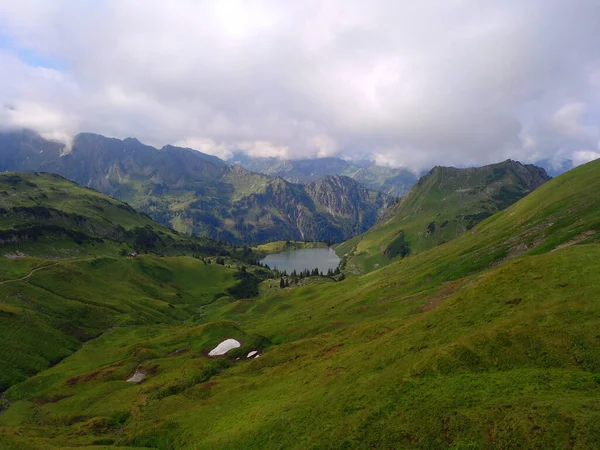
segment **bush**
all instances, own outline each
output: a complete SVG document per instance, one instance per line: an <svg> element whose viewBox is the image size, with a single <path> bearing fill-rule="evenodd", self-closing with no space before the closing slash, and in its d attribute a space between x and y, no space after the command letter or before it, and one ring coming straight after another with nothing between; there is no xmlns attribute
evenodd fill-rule
<svg viewBox="0 0 600 450"><path fill-rule="evenodd" d="M384 254L390 259L399 256L403 258L407 256L411 253L411 250L408 243L405 239L404 231L400 231L399 235L385 248Z"/></svg>

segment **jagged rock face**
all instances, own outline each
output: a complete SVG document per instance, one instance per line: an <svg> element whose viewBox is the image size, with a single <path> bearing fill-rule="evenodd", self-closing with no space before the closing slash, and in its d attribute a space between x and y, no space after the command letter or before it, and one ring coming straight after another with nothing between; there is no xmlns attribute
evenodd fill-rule
<svg viewBox="0 0 600 450"><path fill-rule="evenodd" d="M236 154L229 161L252 171L283 178L287 181L294 183L305 184L314 182L324 177L332 175L340 175L349 177L358 182L364 187L398 197L404 196L417 181L417 175L406 168L381 167L370 162L352 163L336 157L330 157L306 160L282 160L278 158L254 158L241 154Z"/></svg>
<svg viewBox="0 0 600 450"><path fill-rule="evenodd" d="M68 153L61 145L47 141L32 132L18 133L0 134L0 170L43 170L59 174L66 178L122 200L147 213L158 222L172 227L180 231L236 243L257 243L281 239L296 239L338 242L365 231L372 226L393 197L367 189L349 178L338 176L328 177L307 186L293 184L285 180L248 171L238 166L229 166L218 158L189 149L167 146L160 150L143 144L132 138L121 140L88 133L79 134Z"/></svg>
<svg viewBox="0 0 600 450"><path fill-rule="evenodd" d="M355 181L347 177L334 175L326 177L316 182L311 183L306 186L306 190L318 206L324 209L333 216L340 217L352 217L358 222L365 222L369 223L377 219L382 212L392 203L393 198L379 192L369 191L364 189ZM358 203L361 207L357 208Z"/></svg>

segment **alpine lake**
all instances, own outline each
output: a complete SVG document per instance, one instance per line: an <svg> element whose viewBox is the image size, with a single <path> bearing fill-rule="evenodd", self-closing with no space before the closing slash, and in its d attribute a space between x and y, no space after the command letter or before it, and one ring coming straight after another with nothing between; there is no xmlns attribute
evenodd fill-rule
<svg viewBox="0 0 600 450"><path fill-rule="evenodd" d="M313 269L318 268L319 272L326 273L329 269L334 270L339 266L340 259L332 248L316 248L312 249L305 249L291 250L268 255L260 262L267 265L272 269L276 269L280 271L285 271L289 274L294 270L299 273L307 269L312 271Z"/></svg>

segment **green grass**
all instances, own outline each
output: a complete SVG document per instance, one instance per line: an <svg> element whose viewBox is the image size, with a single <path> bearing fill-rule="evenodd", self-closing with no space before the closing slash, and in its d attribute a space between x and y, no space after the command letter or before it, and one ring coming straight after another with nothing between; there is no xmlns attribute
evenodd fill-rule
<svg viewBox="0 0 600 450"><path fill-rule="evenodd" d="M201 312L201 308L220 297L229 296L228 290L240 283L236 270L217 264L207 264L190 257L161 258L147 256L136 258L99 258L71 261L62 261L36 272L29 279L0 285L0 356L3 368L0 372L0 390L55 363L79 348L82 342L98 335L111 327L161 323L176 324Z"/></svg>
<svg viewBox="0 0 600 450"><path fill-rule="evenodd" d="M147 215L138 212L128 205L93 190L77 185L59 176L45 173L1 173L0 181L0 258L12 258L24 256L32 256L64 259L91 256L128 254L132 252L148 252L164 255L200 254L205 255L234 255L236 249L207 240L179 234L175 231L157 224ZM241 258L241 251L237 256Z"/></svg>
<svg viewBox="0 0 600 450"><path fill-rule="evenodd" d="M70 357L5 391L10 407L0 415L0 444L7 448L53 448L100 445L167 449L322 448L594 448L600 447L600 278L600 244L600 195L599 162L587 164L545 184L524 199L452 241L408 257L362 276L349 276L346 280L277 290L266 281L258 298L238 300L223 296L207 304L195 301L210 286L198 287L185 261L146 258L130 268L98 267L98 296L108 298L114 282L131 295L137 291L142 298L132 319L126 312L116 328L87 343ZM68 282L78 279L72 298L81 298L90 280L76 263L50 277L53 268L36 273L26 284L32 290L46 279L64 291ZM221 358L209 358L206 353L222 339L236 337L244 346ZM182 297L171 315L163 314L162 304L178 292ZM140 384L125 383L138 365L149 376ZM262 352L259 359L244 358L250 349Z"/></svg>
<svg viewBox="0 0 600 450"><path fill-rule="evenodd" d="M435 309L421 311L440 291L415 299L399 297L358 301L346 295L324 304L311 285L268 300L268 313L256 305L242 312L236 304L216 306L220 313L234 318L238 324L216 320L201 326L119 328L90 343L72 357L5 393L14 404L0 419L4 434L19 433L45 445L88 445L100 439L112 439L116 444L147 443L173 429L170 439L157 447L223 448L390 447L444 448L448 446L501 447L563 447L571 441L586 449L600 444L594 432L600 418L594 411L600 399L600 387L593 377L600 372L600 350L596 332L600 323L600 284L588 282L599 271L598 246L591 244L518 259L483 275L466 280ZM236 337L244 343L244 348L223 359L206 359L205 353L223 338ZM153 374L137 386L123 382L143 360L141 368ZM354 290L368 287L357 278L329 287ZM245 352L265 345L265 353L257 360L243 360ZM110 417L119 413L127 423L110 426ZM395 290L391 281L379 294ZM361 317L351 317L358 307Z"/></svg>
<svg viewBox="0 0 600 450"><path fill-rule="evenodd" d="M508 206L531 192L531 188L522 182L519 174L523 167L511 161L479 168L461 169L437 167L419 181L415 187L396 205L390 208L377 225L365 233L337 246L336 253L345 259L346 270L351 273L363 273L374 270L402 257L392 250L390 244L403 236L407 247L413 255L452 240L470 230L474 225Z"/></svg>

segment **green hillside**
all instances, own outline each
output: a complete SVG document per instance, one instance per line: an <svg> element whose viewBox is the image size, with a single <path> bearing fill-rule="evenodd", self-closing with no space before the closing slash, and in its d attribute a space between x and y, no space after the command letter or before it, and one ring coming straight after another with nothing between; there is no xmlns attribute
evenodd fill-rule
<svg viewBox="0 0 600 450"><path fill-rule="evenodd" d="M88 188L84 188L57 175L45 173L10 173L0 173L0 259L21 256L33 256L66 258L97 255L112 255L147 252L162 254L230 254L232 249L208 240L183 235L155 223L147 215L138 212L128 205Z"/></svg>
<svg viewBox="0 0 600 450"><path fill-rule="evenodd" d="M81 342L97 336L110 328L147 324L176 324L198 313L198 307L211 302L217 297L229 295L228 290L240 283L236 269L217 264L207 264L190 257L161 258L146 256L135 258L97 258L55 262L39 260L27 260L31 267L20 267L11 274L0 273L3 279L0 284L0 359L2 366L0 373L0 391L57 362L81 347Z"/></svg>
<svg viewBox="0 0 600 450"><path fill-rule="evenodd" d="M362 276L351 276L343 281L280 290L276 294L247 300L217 299L183 323L114 328L50 369L6 390L7 410L0 415L0 441L4 448L56 448L74 446L216 449L273 448L592 448L600 447L600 342L597 335L600 324L600 177L600 161L595 161L549 181L517 203L481 222L454 240L407 257ZM224 338L237 338L243 345L224 357L210 358L206 353ZM139 384L125 382L138 367L149 375ZM245 358L250 350L260 351L260 358Z"/></svg>
<svg viewBox="0 0 600 450"><path fill-rule="evenodd" d="M407 196L387 211L376 226L367 232L348 241L336 248L337 253L346 259L346 269L352 272L366 272L388 264L392 260L421 252L456 238L472 228L477 223L512 204L526 195L549 179L544 170L537 167L508 160L502 163L477 168L459 169L448 167L436 167L419 181Z"/></svg>

